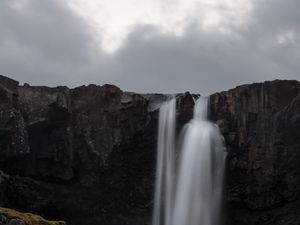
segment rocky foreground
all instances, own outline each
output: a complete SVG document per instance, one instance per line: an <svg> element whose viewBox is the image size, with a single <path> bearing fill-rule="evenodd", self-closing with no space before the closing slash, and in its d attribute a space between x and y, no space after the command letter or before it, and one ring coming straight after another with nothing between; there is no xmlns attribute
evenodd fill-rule
<svg viewBox="0 0 300 225"><path fill-rule="evenodd" d="M15 210L3 208L0 207L0 224L3 225L65 225L65 222L61 221L52 221L46 220L43 218L37 215L35 215L31 213L23 213L15 211Z"/></svg>
<svg viewBox="0 0 300 225"><path fill-rule="evenodd" d="M61 219L66 221L68 225L125 225L150 224L154 184L158 111L159 107L169 96L160 94L141 94L125 92L112 85L95 86L91 85L70 89L66 87L34 87L27 84L20 86L18 82L0 75L0 171L0 206L41 215L48 219ZM267 225L300 225L300 81L275 81L240 86L224 92L211 95L210 108L211 119L219 125L224 136L228 152L227 160L224 222L229 225L248 225L252 224ZM191 118L194 102L191 93L177 94L178 116L178 129Z"/></svg>
<svg viewBox="0 0 300 225"><path fill-rule="evenodd" d="M61 221L50 221L46 220L40 216L29 213L22 213L11 209L3 208L0 207L0 225L65 225L65 222Z"/></svg>

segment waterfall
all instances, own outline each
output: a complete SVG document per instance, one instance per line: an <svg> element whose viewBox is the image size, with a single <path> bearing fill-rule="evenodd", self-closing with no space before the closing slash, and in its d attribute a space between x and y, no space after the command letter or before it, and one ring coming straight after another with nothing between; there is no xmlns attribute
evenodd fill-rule
<svg viewBox="0 0 300 225"><path fill-rule="evenodd" d="M154 209L153 225L220 225L220 221L221 207L225 154L222 137L217 126L207 120L208 110L208 97L200 97L195 103L193 119L185 126L183 137L179 152L178 165L175 165L174 155L175 137L175 102L169 102L160 109L159 132L158 150L157 175Z"/></svg>
<svg viewBox="0 0 300 225"><path fill-rule="evenodd" d="M159 124L158 143L157 170L154 205L153 220L153 225L171 225L171 219L174 201L174 189L175 185L174 178L174 155L175 129L176 107L176 101L177 100L173 99L168 102L162 105L159 112Z"/></svg>

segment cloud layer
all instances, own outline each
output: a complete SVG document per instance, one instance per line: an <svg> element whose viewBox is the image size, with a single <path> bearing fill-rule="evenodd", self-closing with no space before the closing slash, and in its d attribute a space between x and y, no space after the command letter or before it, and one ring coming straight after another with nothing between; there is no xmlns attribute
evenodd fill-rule
<svg viewBox="0 0 300 225"><path fill-rule="evenodd" d="M230 88L240 84L273 79L300 79L300 42L299 38L300 30L300 15L298 11L300 4L299 0L256 0L253 4L253 8L249 20L241 26L226 26L226 30L222 29L206 29L199 25L199 20L192 20L185 26L184 33L180 36L162 32L159 28L153 25L144 25L136 26L126 38L118 50L111 55L99 48L98 36L86 20L71 9L67 4L57 0L1 0L0 5L0 73L7 75L22 82L28 82L34 85L67 85L71 87L91 83L96 83L101 85L105 83L113 83L125 90L144 92L156 92L171 93L187 91L208 94Z"/></svg>

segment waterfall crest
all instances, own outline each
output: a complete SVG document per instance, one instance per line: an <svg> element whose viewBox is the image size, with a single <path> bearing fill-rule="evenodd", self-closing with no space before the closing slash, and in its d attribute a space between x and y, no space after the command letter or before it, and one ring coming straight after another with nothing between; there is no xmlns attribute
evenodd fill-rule
<svg viewBox="0 0 300 225"><path fill-rule="evenodd" d="M207 120L208 112L208 97L200 97L195 103L193 119L185 127L182 141L179 152L179 157L175 165L175 123L176 103L174 99L160 108L158 152L156 190L154 208L153 225L220 225L220 220L225 154L222 136L217 126Z"/></svg>

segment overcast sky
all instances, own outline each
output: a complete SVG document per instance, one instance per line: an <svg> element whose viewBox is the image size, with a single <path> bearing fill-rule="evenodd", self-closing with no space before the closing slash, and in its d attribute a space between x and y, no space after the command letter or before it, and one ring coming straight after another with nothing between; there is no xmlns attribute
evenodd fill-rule
<svg viewBox="0 0 300 225"><path fill-rule="evenodd" d="M188 91L196 93L207 94L228 89L240 84L279 79L300 79L300 0L88 0L0 0L0 73L15 79L22 83L26 82L35 85L46 85L50 86L65 85L72 87L92 83L102 85L106 83L114 84L125 90L141 92L153 92L172 93Z"/></svg>

